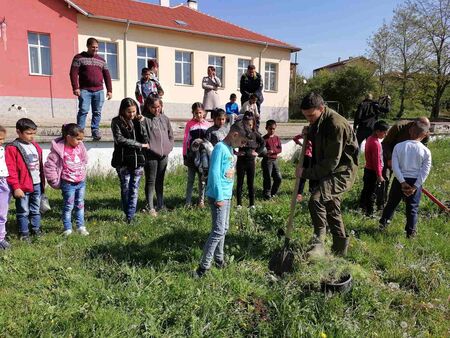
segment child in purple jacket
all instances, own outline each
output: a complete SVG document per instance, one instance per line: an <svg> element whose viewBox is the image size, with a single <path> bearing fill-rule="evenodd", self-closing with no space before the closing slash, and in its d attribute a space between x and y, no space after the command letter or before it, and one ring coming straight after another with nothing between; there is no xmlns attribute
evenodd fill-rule
<svg viewBox="0 0 450 338"><path fill-rule="evenodd" d="M62 130L62 137L58 138L53 141L50 153L44 166L44 170L45 176L50 186L56 189L61 189L63 197L63 208L62 217L64 229L63 235L68 236L72 234L72 212L75 208L75 217L77 230L81 235L85 236L89 235L84 223L84 203L86 172L86 168L88 159L86 149L82 141L84 137L84 131L76 123L64 124Z"/></svg>

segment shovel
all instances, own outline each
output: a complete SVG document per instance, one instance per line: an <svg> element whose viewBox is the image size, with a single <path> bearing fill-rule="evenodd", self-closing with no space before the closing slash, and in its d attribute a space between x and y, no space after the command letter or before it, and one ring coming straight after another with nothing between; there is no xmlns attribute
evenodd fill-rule
<svg viewBox="0 0 450 338"><path fill-rule="evenodd" d="M450 212L446 205L445 205L440 201L433 195L427 190L426 189L422 187L422 192L433 202L443 211L447 213L449 213Z"/></svg>
<svg viewBox="0 0 450 338"><path fill-rule="evenodd" d="M296 177L295 186L292 195L290 207L290 212L286 230L285 237L284 246L273 254L269 262L269 270L273 272L279 276L286 272L292 272L293 268L294 258L294 254L290 246L290 242L291 236L293 229L293 220L295 212L295 208L297 203L296 199L300 182L301 177ZM303 141L302 149L298 164L296 169L296 173L303 165L304 157L307 144L307 138L305 134Z"/></svg>

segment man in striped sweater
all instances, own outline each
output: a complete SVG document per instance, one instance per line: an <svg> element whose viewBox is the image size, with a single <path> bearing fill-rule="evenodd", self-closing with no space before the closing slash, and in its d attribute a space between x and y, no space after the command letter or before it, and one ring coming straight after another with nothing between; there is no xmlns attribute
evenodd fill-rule
<svg viewBox="0 0 450 338"><path fill-rule="evenodd" d="M112 90L111 77L106 63L104 59L98 55L98 41L92 37L87 40L87 51L76 55L73 59L70 71L70 76L73 92L78 98L79 104L79 110L77 116L77 124L84 129L86 124L86 118L91 106L92 108L92 117L91 124L92 136L94 140L100 140L101 136L99 128L101 117L101 112L104 101L103 81L105 81L107 92L106 96L109 101L112 97Z"/></svg>

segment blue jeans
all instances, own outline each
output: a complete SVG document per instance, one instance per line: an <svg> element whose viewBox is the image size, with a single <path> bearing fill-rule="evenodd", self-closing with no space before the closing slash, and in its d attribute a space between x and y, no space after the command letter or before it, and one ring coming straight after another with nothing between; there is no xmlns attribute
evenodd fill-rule
<svg viewBox="0 0 450 338"><path fill-rule="evenodd" d="M60 185L63 197L63 205L62 218L64 230L72 229L72 211L74 210L76 224L77 228L84 227L84 208L85 186L85 181L77 183L73 183L62 180Z"/></svg>
<svg viewBox="0 0 450 338"><path fill-rule="evenodd" d="M231 200L224 200L224 205L220 207L216 207L214 199L208 198L210 205L212 217L212 230L204 247L203 254L200 264L200 267L204 269L210 269L213 257L216 262L222 262L224 259L224 246L225 236L229 228L229 224L231 204Z"/></svg>
<svg viewBox="0 0 450 338"><path fill-rule="evenodd" d="M103 90L97 91L94 92L82 89L78 98L79 102L79 110L77 116L77 123L80 127L84 129L86 124L86 119L90 108L92 108L92 112L91 129L95 130L99 129L100 124L102 107L105 99Z"/></svg>
<svg viewBox="0 0 450 338"><path fill-rule="evenodd" d="M388 200L386 205L384 208L380 222L384 223L391 220L394 214L396 208L402 199L406 202L406 218L407 220L405 228L406 233L410 234L417 231L418 212L422 191L421 187L417 188L416 192L412 195L408 197L404 195L401 189L401 185L398 180L394 178L389 194ZM405 178L406 183L413 186L416 180L415 178Z"/></svg>
<svg viewBox="0 0 450 338"><path fill-rule="evenodd" d="M29 193L27 192L23 198L17 199L15 200L16 210L16 217L19 229L19 235L29 235L29 224L31 223L32 232L33 231L35 232L40 230L40 226L41 216L40 212L41 190L41 184L39 183L33 185L33 192Z"/></svg>
<svg viewBox="0 0 450 338"><path fill-rule="evenodd" d="M117 168L117 172L120 180L121 188L121 195L122 209L125 214L127 219L132 219L135 215L137 206L139 187L140 181L142 177L144 171L143 167L139 167L135 169L130 169L126 167Z"/></svg>

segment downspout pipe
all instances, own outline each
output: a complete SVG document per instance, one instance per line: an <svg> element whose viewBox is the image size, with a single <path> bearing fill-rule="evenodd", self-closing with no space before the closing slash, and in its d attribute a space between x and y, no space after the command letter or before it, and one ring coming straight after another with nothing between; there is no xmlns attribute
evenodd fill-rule
<svg viewBox="0 0 450 338"><path fill-rule="evenodd" d="M261 74L262 61L262 57L263 53L267 50L268 46L268 44L266 41L265 46L260 52L259 57L259 73Z"/></svg>
<svg viewBox="0 0 450 338"><path fill-rule="evenodd" d="M124 44L124 97L127 97L127 84L128 76L127 57L127 41L128 33L130 25L130 20L127 19L126 24L127 24L126 29L124 33L124 40L123 38Z"/></svg>

